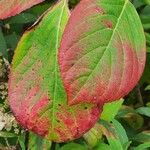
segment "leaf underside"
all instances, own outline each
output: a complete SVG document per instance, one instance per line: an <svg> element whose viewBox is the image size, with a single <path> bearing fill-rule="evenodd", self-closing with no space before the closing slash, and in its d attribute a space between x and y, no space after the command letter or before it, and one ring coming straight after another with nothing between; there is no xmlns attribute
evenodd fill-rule
<svg viewBox="0 0 150 150"><path fill-rule="evenodd" d="M68 23L65 29L59 51L59 61L61 72L61 74L67 94L69 105L76 104L83 102L104 104L105 102L109 102L120 98L128 94L133 88L137 83L141 76L145 64L145 60L146 48L145 39L143 29L140 20L136 11L134 7L129 0L116 0L112 1L108 0L82 0L72 12Z"/></svg>
<svg viewBox="0 0 150 150"><path fill-rule="evenodd" d="M69 17L69 12L66 0L62 0L53 7L43 16L41 21L29 30L25 32L19 43L15 52L14 58L12 63L12 67L9 82L9 99L10 105L15 116L18 121L23 127L28 129L52 141L59 142L65 141L77 138L82 135L92 127L99 118L100 110L96 104L78 104L70 107L67 103L67 98L66 93L61 80L59 70L57 57L58 49L62 35L64 29Z"/></svg>
<svg viewBox="0 0 150 150"><path fill-rule="evenodd" d="M9 17L13 16L20 13L21 12L33 6L34 5L35 5L45 0L0 0L0 11L1 9L0 14L0 19L5 19Z"/></svg>

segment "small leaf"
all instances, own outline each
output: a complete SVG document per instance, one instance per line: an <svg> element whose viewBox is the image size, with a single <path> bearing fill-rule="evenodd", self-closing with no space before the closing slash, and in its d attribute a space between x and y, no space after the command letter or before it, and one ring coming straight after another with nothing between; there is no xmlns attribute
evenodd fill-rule
<svg viewBox="0 0 150 150"><path fill-rule="evenodd" d="M133 137L133 140L140 142L144 142L142 143L146 142L150 142L150 131L144 131L138 134Z"/></svg>
<svg viewBox="0 0 150 150"><path fill-rule="evenodd" d="M148 107L141 107L137 109L136 108L136 112L142 115L144 115L148 117L150 117L150 108Z"/></svg>
<svg viewBox="0 0 150 150"><path fill-rule="evenodd" d="M36 21L37 18L32 14L28 13L22 13L18 15L14 17L13 17L8 20L9 24L21 24L30 23Z"/></svg>
<svg viewBox="0 0 150 150"><path fill-rule="evenodd" d="M144 122L144 121L143 117L135 113L129 113L127 114L122 118L126 121L126 123L129 125L131 125L129 126L136 130L141 128L143 126Z"/></svg>
<svg viewBox="0 0 150 150"><path fill-rule="evenodd" d="M23 134L19 136L18 139L19 145L20 143L21 150L26 150L25 141L25 134Z"/></svg>
<svg viewBox="0 0 150 150"><path fill-rule="evenodd" d="M8 58L7 47L5 39L3 34L2 31L1 26L0 29L0 53L6 58Z"/></svg>
<svg viewBox="0 0 150 150"><path fill-rule="evenodd" d="M150 90L150 85L149 85L145 88L145 92L146 91Z"/></svg>
<svg viewBox="0 0 150 150"><path fill-rule="evenodd" d="M103 143L99 143L97 147L96 146L94 150L112 150L108 144Z"/></svg>
<svg viewBox="0 0 150 150"><path fill-rule="evenodd" d="M99 143L102 137L102 134L101 129L98 123L96 124L95 125L95 126L86 133L83 135L83 137L89 146L94 147Z"/></svg>
<svg viewBox="0 0 150 150"><path fill-rule="evenodd" d="M150 5L150 0L140 0L141 2L146 4L149 5Z"/></svg>
<svg viewBox="0 0 150 150"><path fill-rule="evenodd" d="M114 149L119 150L123 150L123 148L119 140L117 139L107 138L110 146L111 150L116 150Z"/></svg>
<svg viewBox="0 0 150 150"><path fill-rule="evenodd" d="M102 132L103 134L104 135L105 135L108 141L109 145L111 149L111 150L115 150L115 149L119 150L123 150L123 145L122 147L121 142L116 134L115 130L113 129L115 128L112 128L111 124L105 121L102 121L101 119L100 125L99 123Z"/></svg>
<svg viewBox="0 0 150 150"><path fill-rule="evenodd" d="M150 142L149 142L142 144L132 149L135 150L148 150L145 148L150 148Z"/></svg>
<svg viewBox="0 0 150 150"><path fill-rule="evenodd" d="M15 49L17 44L20 37L14 32L12 34L8 35L5 36L5 39L7 43L9 49L10 47L13 51Z"/></svg>
<svg viewBox="0 0 150 150"><path fill-rule="evenodd" d="M68 103L72 105L77 103L84 102L93 103L93 102L101 104L119 99L124 96L128 94L138 82L142 74L144 67L145 63L146 45L145 38L142 25L138 15L134 7L129 0L82 0L72 12L68 23L65 29L62 40L59 52L59 62L61 71L61 75L63 79L65 88L67 92L68 99Z"/></svg>
<svg viewBox="0 0 150 150"><path fill-rule="evenodd" d="M7 138L13 138L18 136L16 134L4 131L0 131L0 137Z"/></svg>
<svg viewBox="0 0 150 150"><path fill-rule="evenodd" d="M147 47L147 53L150 53L150 47Z"/></svg>
<svg viewBox="0 0 150 150"><path fill-rule="evenodd" d="M28 150L47 150L51 148L51 142L45 139L41 138L41 137L34 134L30 132L29 135L29 139Z"/></svg>
<svg viewBox="0 0 150 150"><path fill-rule="evenodd" d="M76 143L71 143L67 144L60 148L59 150L87 150L87 148L86 147Z"/></svg>
<svg viewBox="0 0 150 150"><path fill-rule="evenodd" d="M113 118L114 120L114 118L118 112L118 111L121 107L123 102L123 99L120 99L120 100L109 103L107 103L104 105L102 113L100 118L107 121L112 121Z"/></svg>
<svg viewBox="0 0 150 150"><path fill-rule="evenodd" d="M129 142L125 129L124 130L123 126L116 120L114 118L112 122L115 128L116 133L119 138L121 143L122 143L122 147L125 149L126 148L127 150L126 146Z"/></svg>
<svg viewBox="0 0 150 150"><path fill-rule="evenodd" d="M0 15L0 19L5 19L9 17L13 16L20 13L21 12L33 6L34 5L35 5L45 0L0 0L0 10L1 8Z"/></svg>

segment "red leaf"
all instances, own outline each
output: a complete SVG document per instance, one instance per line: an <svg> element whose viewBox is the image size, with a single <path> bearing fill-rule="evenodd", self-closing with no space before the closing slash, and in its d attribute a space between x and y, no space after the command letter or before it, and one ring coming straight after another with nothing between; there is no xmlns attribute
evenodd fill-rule
<svg viewBox="0 0 150 150"><path fill-rule="evenodd" d="M142 26L139 18L137 14L133 5L127 0L112 1L106 0L82 0L79 4L73 11L70 18L65 30L62 40L59 52L59 62L61 71L61 75L63 79L65 88L67 93L69 104L76 104L81 102L98 103L102 104L106 102L116 100L128 94L133 88L136 85L142 74L145 62L146 47L144 34Z"/></svg>
<svg viewBox="0 0 150 150"><path fill-rule="evenodd" d="M21 12L33 6L34 5L35 5L45 0L1 0L0 3L0 11L1 9L0 14L0 19L5 19L9 17L13 16L20 13Z"/></svg>

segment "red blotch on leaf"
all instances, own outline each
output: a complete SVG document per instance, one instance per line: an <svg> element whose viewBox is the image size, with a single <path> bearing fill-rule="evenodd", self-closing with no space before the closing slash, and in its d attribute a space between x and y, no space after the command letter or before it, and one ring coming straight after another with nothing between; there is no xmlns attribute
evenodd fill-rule
<svg viewBox="0 0 150 150"><path fill-rule="evenodd" d="M113 28L113 24L112 21L108 20L103 20L102 23L108 28L112 29Z"/></svg>

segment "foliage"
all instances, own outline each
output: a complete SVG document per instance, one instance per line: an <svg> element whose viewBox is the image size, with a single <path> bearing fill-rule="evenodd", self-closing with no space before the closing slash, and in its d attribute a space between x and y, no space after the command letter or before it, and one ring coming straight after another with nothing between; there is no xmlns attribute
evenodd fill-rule
<svg viewBox="0 0 150 150"><path fill-rule="evenodd" d="M0 123L0 149L23 149L21 150L27 149L46 150L50 149L61 150L75 150L73 149L90 150L104 150L108 149L113 150L115 149L120 150L124 150L128 149L135 150L146 150L150 145L150 105L149 101L150 97L150 92L149 88L150 84L150 69L149 71L150 63L150 8L148 0L143 1L137 0L133 0L132 2L137 10L143 25L147 42L147 58L146 67L143 75L139 83L131 93L122 100L110 103L105 105L102 114L102 116L96 125L80 139L69 142L57 144L56 143L45 140L38 136L32 133L22 129L16 122L9 108L7 98L7 89L8 76L13 54L17 44L24 31L34 23L39 16L51 6L54 2L46 1L30 9L25 11L18 15L2 21L0 21L0 51L2 55L0 57ZM71 10L76 4L77 0L69 0Z"/></svg>

